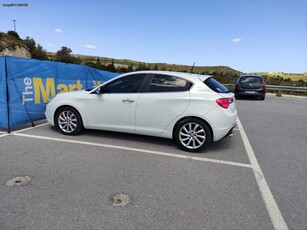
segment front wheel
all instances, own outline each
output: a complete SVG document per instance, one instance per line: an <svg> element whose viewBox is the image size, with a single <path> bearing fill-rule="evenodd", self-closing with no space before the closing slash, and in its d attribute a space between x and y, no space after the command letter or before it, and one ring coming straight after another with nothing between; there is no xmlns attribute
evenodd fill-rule
<svg viewBox="0 0 307 230"><path fill-rule="evenodd" d="M65 108L61 108L56 114L56 125L60 130L63 134L70 135L75 135L79 133L83 130L83 124L82 119L78 111L73 108L69 107L63 107Z"/></svg>
<svg viewBox="0 0 307 230"><path fill-rule="evenodd" d="M200 120L198 119L192 118L183 121L176 127L174 135L174 139L177 145L182 149L186 151L193 152L197 152L205 148L210 142L212 138L212 136L209 128L207 124Z"/></svg>

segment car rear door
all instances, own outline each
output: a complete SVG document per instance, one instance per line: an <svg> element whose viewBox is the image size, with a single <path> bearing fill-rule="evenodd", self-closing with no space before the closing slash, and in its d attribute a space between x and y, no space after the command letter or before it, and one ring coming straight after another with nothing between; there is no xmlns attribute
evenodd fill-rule
<svg viewBox="0 0 307 230"><path fill-rule="evenodd" d="M148 83L142 94L140 95L136 109L136 132L142 134L150 135L154 135L163 132L170 123L174 120L178 118L181 114L185 112L189 104L190 100L190 94L188 89L192 86L192 83L180 78L173 76L158 74L152 74L148 80Z"/></svg>

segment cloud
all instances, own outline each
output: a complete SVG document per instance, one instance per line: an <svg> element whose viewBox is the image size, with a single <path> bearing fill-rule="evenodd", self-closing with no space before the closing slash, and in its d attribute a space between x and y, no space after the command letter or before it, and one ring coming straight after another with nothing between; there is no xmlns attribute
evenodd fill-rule
<svg viewBox="0 0 307 230"><path fill-rule="evenodd" d="M53 44L47 44L48 47L53 47Z"/></svg>
<svg viewBox="0 0 307 230"><path fill-rule="evenodd" d="M234 38L230 40L233 42L238 43L242 41L242 39L240 38Z"/></svg>
<svg viewBox="0 0 307 230"><path fill-rule="evenodd" d="M86 48L89 49L97 49L98 47L94 45L87 44L83 46Z"/></svg>
<svg viewBox="0 0 307 230"><path fill-rule="evenodd" d="M58 28L53 31L56 33L62 33L62 30Z"/></svg>

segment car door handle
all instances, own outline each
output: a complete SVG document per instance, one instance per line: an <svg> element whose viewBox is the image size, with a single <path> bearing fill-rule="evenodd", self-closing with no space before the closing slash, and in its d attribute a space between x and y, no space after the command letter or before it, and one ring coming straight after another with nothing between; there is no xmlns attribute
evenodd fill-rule
<svg viewBox="0 0 307 230"><path fill-rule="evenodd" d="M124 103L133 103L134 101L135 100L125 99L121 101Z"/></svg>

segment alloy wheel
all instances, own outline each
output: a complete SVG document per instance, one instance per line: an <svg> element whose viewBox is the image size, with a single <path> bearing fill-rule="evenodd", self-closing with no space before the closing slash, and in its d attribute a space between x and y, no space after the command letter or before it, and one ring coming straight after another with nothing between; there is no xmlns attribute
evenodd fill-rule
<svg viewBox="0 0 307 230"><path fill-rule="evenodd" d="M61 130L65 133L70 133L74 132L77 128L78 124L78 120L76 115L71 111L67 110L65 110L61 112L58 117L58 125Z"/></svg>
<svg viewBox="0 0 307 230"><path fill-rule="evenodd" d="M187 123L181 127L181 128L179 132L179 139L182 145L189 149L197 149L199 148L205 143L206 139L206 133L204 129L201 125L198 124L193 122L194 123Z"/></svg>

